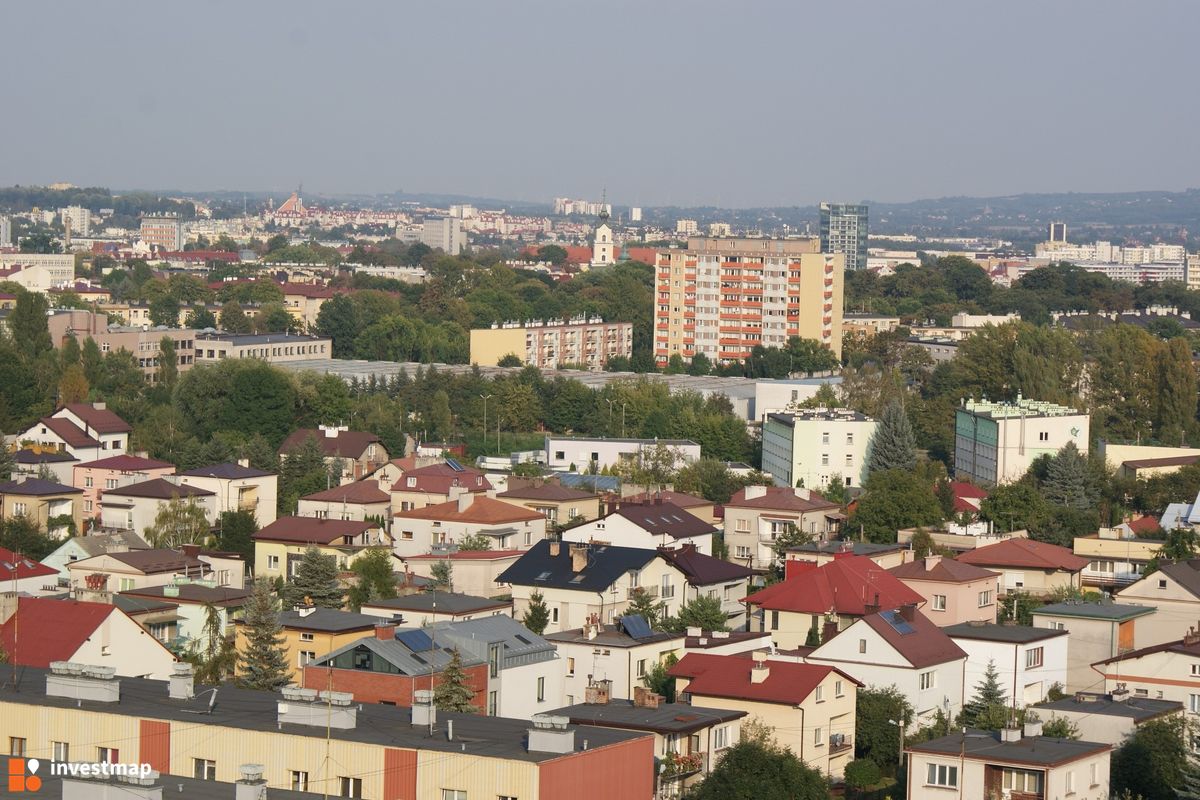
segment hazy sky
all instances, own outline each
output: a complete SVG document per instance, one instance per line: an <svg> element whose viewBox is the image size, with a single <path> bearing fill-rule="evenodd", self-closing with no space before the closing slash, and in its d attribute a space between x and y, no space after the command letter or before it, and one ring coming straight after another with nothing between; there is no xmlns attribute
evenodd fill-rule
<svg viewBox="0 0 1200 800"><path fill-rule="evenodd" d="M605 186L612 202L637 205L804 205L823 199L892 201L951 195L997 195L1025 192L1181 189L1200 185L1200 108L1195 51L1200 2L1011 0L709 2L644 0L509 2L266 2L259 0L88 2L5 2L0 8L0 184L66 182L117 187L286 191L302 180L307 192L439 192L546 201L557 195L597 197Z"/></svg>

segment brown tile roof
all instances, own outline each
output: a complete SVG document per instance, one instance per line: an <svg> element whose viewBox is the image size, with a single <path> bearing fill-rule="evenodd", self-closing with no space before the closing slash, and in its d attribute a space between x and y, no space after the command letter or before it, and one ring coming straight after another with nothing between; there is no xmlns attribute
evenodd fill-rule
<svg viewBox="0 0 1200 800"><path fill-rule="evenodd" d="M450 488L462 487L471 492L484 492L491 489L492 485L481 471L467 467L457 470L445 463L440 463L409 470L393 485L392 492L419 492L433 494L449 495Z"/></svg>
<svg viewBox="0 0 1200 800"><path fill-rule="evenodd" d="M1195 454L1191 455L1186 455L1170 457L1141 459L1127 460L1121 465L1127 468L1138 469L1169 466L1178 466L1194 464L1200 461L1200 454Z"/></svg>
<svg viewBox="0 0 1200 800"><path fill-rule="evenodd" d="M886 611L866 616L862 621L873 629L915 668L921 668L963 658L967 655L951 638L920 612L913 609L912 621L903 619L899 610Z"/></svg>
<svg viewBox="0 0 1200 800"><path fill-rule="evenodd" d="M64 418L44 417L38 423L43 426L60 438L70 447L77 448L93 448L101 446L99 441L88 435L72 422Z"/></svg>
<svg viewBox="0 0 1200 800"><path fill-rule="evenodd" d="M378 482L368 479L341 485L305 496L300 499L306 500L336 502L342 502L354 504L374 504L390 502L391 496L378 488Z"/></svg>
<svg viewBox="0 0 1200 800"><path fill-rule="evenodd" d="M632 504L622 505L611 514L615 516L620 516L652 534L664 534L679 539L709 534L715 531L713 525L691 514L673 503L656 501L652 503Z"/></svg>
<svg viewBox="0 0 1200 800"><path fill-rule="evenodd" d="M974 565L941 556L931 568L926 566L926 559L920 559L889 569L892 575L902 580L907 579L959 583L964 583L987 578L997 577L999 573L993 572Z"/></svg>
<svg viewBox="0 0 1200 800"><path fill-rule="evenodd" d="M373 433L358 431L340 431L337 436L328 436L322 431L315 429L298 429L289 435L280 446L278 452L285 455L300 447L310 437L315 438L326 457L336 457L354 459L359 459L371 444L380 442L379 437Z"/></svg>
<svg viewBox="0 0 1200 800"><path fill-rule="evenodd" d="M785 487L768 486L763 496L746 499L747 488L739 489L724 506L738 508L754 508L803 512L819 510L835 510L839 508L838 504L824 498L816 492L810 492L808 501L796 494L797 490Z"/></svg>
<svg viewBox="0 0 1200 800"><path fill-rule="evenodd" d="M177 484L160 477L114 489L105 490L105 496L122 496L146 498L169 500L175 498L215 496L213 491L186 484Z"/></svg>
<svg viewBox="0 0 1200 800"><path fill-rule="evenodd" d="M159 548L100 554L106 555L146 574L152 574L166 572L189 571L201 572L207 566L198 559L170 549Z"/></svg>
<svg viewBox="0 0 1200 800"><path fill-rule="evenodd" d="M457 499L417 509L397 512L393 516L398 519L419 519L481 524L493 524L544 519L543 514L515 505L484 496L474 497L469 506L460 512Z"/></svg>
<svg viewBox="0 0 1200 800"><path fill-rule="evenodd" d="M78 465L82 468L108 469L126 472L134 472L165 468L174 469L174 465L168 462L137 456L125 454L100 459Z"/></svg>
<svg viewBox="0 0 1200 800"><path fill-rule="evenodd" d="M1081 570L1089 563L1088 559L1077 556L1068 548L1022 538L1012 538L1001 542L965 552L957 557L957 561L980 566L1011 567L1050 570L1063 570L1073 572Z"/></svg>
<svg viewBox="0 0 1200 800"><path fill-rule="evenodd" d="M653 502L659 498L665 503L671 503L685 509L703 506L713 506L713 502L701 497L681 492L669 491L660 492L643 492L622 498L622 502L635 503Z"/></svg>
<svg viewBox="0 0 1200 800"><path fill-rule="evenodd" d="M540 485L532 485L513 488L496 496L500 498L543 500L550 502L558 502L588 499L598 497L597 494L562 486L556 483L544 483Z"/></svg>
<svg viewBox="0 0 1200 800"><path fill-rule="evenodd" d="M377 525L369 522L323 519L306 517L284 516L252 535L255 541L271 541L322 544L341 544L347 537L356 538Z"/></svg>
<svg viewBox="0 0 1200 800"><path fill-rule="evenodd" d="M685 576L689 584L696 586L703 586L717 583L738 581L749 578L755 571L737 564L700 553L693 544L686 544L681 547L672 548L660 547L658 551L666 561L680 570Z"/></svg>
<svg viewBox="0 0 1200 800"><path fill-rule="evenodd" d="M84 422L87 426L101 434L121 433L130 432L132 429L130 425L116 414L106 408L100 410L91 404L83 403L74 403L65 405L65 408Z"/></svg>
<svg viewBox="0 0 1200 800"><path fill-rule="evenodd" d="M486 551L462 551L446 554L422 554L404 557L404 560L438 560L467 561L500 560L522 556L527 551L517 550L490 550Z"/></svg>
<svg viewBox="0 0 1200 800"><path fill-rule="evenodd" d="M730 698L794 706L803 703L820 683L831 673L837 673L850 683L861 685L858 681L833 667L824 665L767 660L768 676L756 684L751 680L754 663L746 658L709 654L689 653L668 671L670 676L690 678L686 691L694 696Z"/></svg>

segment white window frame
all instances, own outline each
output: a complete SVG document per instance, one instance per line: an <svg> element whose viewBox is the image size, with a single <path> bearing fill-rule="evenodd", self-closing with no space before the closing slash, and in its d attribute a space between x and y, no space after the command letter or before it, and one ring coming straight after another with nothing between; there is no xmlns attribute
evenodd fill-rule
<svg viewBox="0 0 1200 800"><path fill-rule="evenodd" d="M947 607L947 596L935 594L932 598L932 610L937 611L945 611Z"/></svg>
<svg viewBox="0 0 1200 800"><path fill-rule="evenodd" d="M929 763L927 767L926 781L925 785L952 788L958 787L958 766L945 764Z"/></svg>

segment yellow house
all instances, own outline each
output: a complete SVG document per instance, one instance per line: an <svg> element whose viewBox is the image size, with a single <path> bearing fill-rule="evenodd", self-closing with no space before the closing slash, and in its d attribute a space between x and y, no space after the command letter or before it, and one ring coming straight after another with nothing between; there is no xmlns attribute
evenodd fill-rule
<svg viewBox="0 0 1200 800"><path fill-rule="evenodd" d="M860 682L831 666L768 660L766 650L753 652L753 660L732 656L690 653L668 671L675 678L677 697L698 706L745 711L748 716L744 722L755 719L773 728L776 742L789 748L809 766L832 778L842 778L846 763L853 759L856 694Z"/></svg>
<svg viewBox="0 0 1200 800"><path fill-rule="evenodd" d="M34 478L0 483L0 521L22 517L37 525L38 529L65 538L70 528L76 533L82 533L82 490L61 484L54 481Z"/></svg>
<svg viewBox="0 0 1200 800"><path fill-rule="evenodd" d="M255 550L255 572L257 576L289 578L309 547L315 547L324 554L334 556L340 569L346 569L354 559L369 547L391 545L375 521L342 520L287 516L282 517L253 534Z"/></svg>
<svg viewBox="0 0 1200 800"><path fill-rule="evenodd" d="M1145 567L1157 554L1165 543L1165 538L1150 538L1156 535L1162 536L1156 521L1151 517L1143 518L1114 527L1100 528L1097 534L1073 539L1073 553L1089 561L1082 571L1082 585L1106 588L1126 586L1140 580Z"/></svg>
<svg viewBox="0 0 1200 800"><path fill-rule="evenodd" d="M309 606L282 610L280 620L284 641L280 648L285 652L289 670L289 678L296 683L300 682L304 665L343 646L357 641L373 631L380 620L376 617L352 612ZM236 630L236 646L239 654L244 652L247 644L245 626L241 620L235 620Z"/></svg>
<svg viewBox="0 0 1200 800"><path fill-rule="evenodd" d="M533 481L522 485L520 479L509 479L509 490L496 495L496 499L540 513L546 517L549 525L564 525L573 520L594 520L600 516L600 499L598 494L562 486L554 482Z"/></svg>

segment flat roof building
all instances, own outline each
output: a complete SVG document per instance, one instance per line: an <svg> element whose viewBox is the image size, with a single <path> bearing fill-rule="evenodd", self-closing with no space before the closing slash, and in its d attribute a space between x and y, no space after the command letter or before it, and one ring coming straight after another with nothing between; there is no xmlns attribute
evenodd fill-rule
<svg viewBox="0 0 1200 800"><path fill-rule="evenodd" d="M1090 436L1090 418L1087 413L1066 406L1024 398L1019 393L1015 401L967 400L955 412L955 476L986 485L1004 484L1019 480L1038 457L1055 454L1069 443L1074 443L1081 453L1087 454Z"/></svg>

